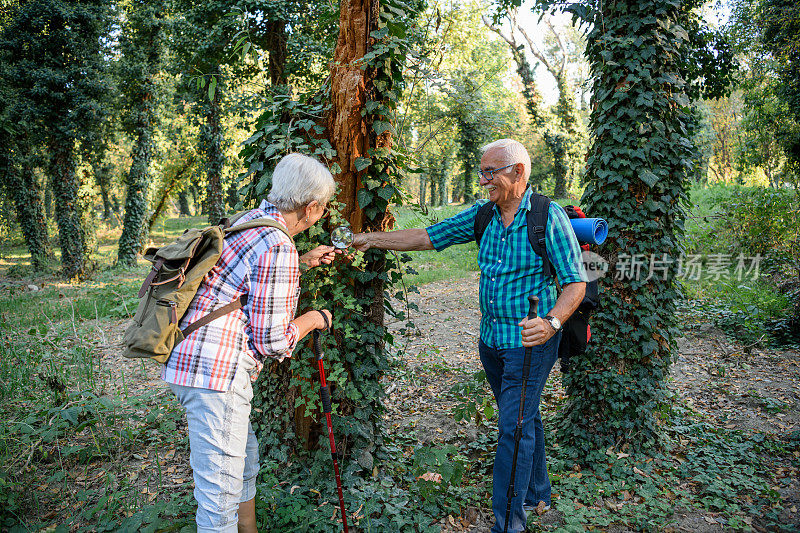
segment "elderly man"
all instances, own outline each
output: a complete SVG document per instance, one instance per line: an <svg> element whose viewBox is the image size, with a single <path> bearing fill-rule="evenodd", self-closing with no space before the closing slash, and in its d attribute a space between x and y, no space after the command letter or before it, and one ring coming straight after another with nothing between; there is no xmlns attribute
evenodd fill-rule
<svg viewBox="0 0 800 533"><path fill-rule="evenodd" d="M557 356L562 324L576 309L584 297L586 279L581 266L580 249L566 213L554 201L549 204L545 234L547 254L563 290L558 297L555 278L543 275L543 260L533 250L529 241L526 216L531 207L532 190L526 186L531 170L530 155L521 143L510 139L502 139L484 146L479 173L481 186L486 189L493 204L492 217L480 241L478 261L481 270L479 299L482 316L480 327L479 355L498 406L499 414L499 437L493 471L493 509L496 521L492 532L501 533L506 520L507 492L511 474L515 427L521 398L523 356L525 347L532 347L532 359L525 401L525 417L515 476L516 496L512 501L509 531L524 531L527 511L542 502L549 507L551 500L551 488L546 467L543 427L539 407L541 393ZM427 228L356 234L353 246L363 252L371 247L404 251L433 249L440 251L450 246L475 240L475 219L482 201L461 213ZM539 296L538 318L527 320L528 295Z"/></svg>

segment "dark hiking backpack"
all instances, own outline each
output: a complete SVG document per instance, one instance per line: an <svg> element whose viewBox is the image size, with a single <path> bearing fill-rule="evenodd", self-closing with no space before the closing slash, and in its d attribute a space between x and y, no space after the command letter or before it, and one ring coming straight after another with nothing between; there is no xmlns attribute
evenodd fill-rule
<svg viewBox="0 0 800 533"><path fill-rule="evenodd" d="M586 292L583 300L577 309L562 326L562 336L559 347L559 356L562 360L561 364L562 372L568 371L570 358L584 352L591 336L589 321L591 314L599 305L599 288L597 280L586 283ZM531 197L531 208L527 213L527 227L528 237L533 251L543 259L542 273L546 277L555 277L555 273L547 253L545 236L551 199L539 193L533 193ZM492 219L494 203L488 202L479 208L474 221L474 233L476 242L480 247L480 240ZM571 205L564 208L570 219L587 217L579 208ZM589 251L589 245L581 243L581 250ZM559 293L561 286L557 284Z"/></svg>

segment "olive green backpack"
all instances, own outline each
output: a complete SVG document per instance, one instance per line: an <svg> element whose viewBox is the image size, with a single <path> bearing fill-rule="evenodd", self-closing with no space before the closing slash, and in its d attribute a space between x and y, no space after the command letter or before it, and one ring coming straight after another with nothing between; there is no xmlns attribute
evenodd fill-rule
<svg viewBox="0 0 800 533"><path fill-rule="evenodd" d="M224 237L232 233L258 227L272 227L284 232L291 239L285 227L271 218L259 218L235 226L231 225L245 213L241 213L229 220L224 218L220 224L201 229L189 229L174 242L159 248L147 248L143 257L154 264L138 293L140 300L133 322L124 333L125 357L134 358L150 358L163 364L167 361L174 347L195 330L222 316L242 307L247 301L247 295L216 309L181 330L179 326L180 320L187 310L204 278L218 262L222 251Z"/></svg>

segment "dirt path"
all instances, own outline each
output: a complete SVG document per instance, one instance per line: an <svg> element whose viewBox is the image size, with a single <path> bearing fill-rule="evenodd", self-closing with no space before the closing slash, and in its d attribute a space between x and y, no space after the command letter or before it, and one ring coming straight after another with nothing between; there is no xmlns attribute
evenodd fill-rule
<svg viewBox="0 0 800 533"><path fill-rule="evenodd" d="M474 424L457 424L452 417L452 404L440 399L441 392L449 390L453 384L481 369L477 353L480 315L478 305L478 273L468 279L433 283L420 287L420 294L410 294L410 299L420 310L411 314L417 330L416 334L399 334L405 323L394 323L389 326L400 342L400 354L410 373L389 386L388 419L393 427L413 427L420 443L444 442L447 435L474 439ZM730 342L723 332L706 325L699 325L678 341L678 357L672 369L669 386L692 407L721 427L766 433L787 433L800 429L800 390L797 385L800 375L800 353L793 351L752 349ZM486 510L474 509L467 512L468 517L444 521L445 531L488 532L492 522ZM701 512L688 511L675 514L677 531L720 531L721 527ZM554 414L556 400L564 396L559 363L556 363L542 399L542 415L545 421ZM800 484L796 481L780 490L784 499L799 506Z"/></svg>

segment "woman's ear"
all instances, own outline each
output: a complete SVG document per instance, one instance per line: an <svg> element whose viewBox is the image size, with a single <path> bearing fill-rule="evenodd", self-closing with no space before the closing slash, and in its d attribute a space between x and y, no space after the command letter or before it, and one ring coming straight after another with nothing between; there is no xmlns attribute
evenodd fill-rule
<svg viewBox="0 0 800 533"><path fill-rule="evenodd" d="M319 205L319 201L313 200L306 205L304 209L305 213L304 215L306 219L308 219L313 215L314 211L317 207Z"/></svg>

